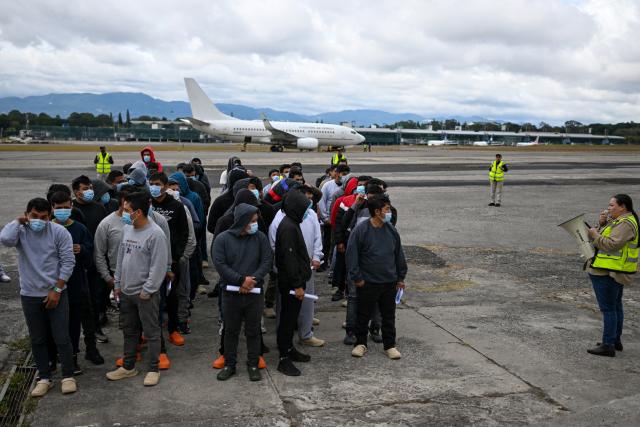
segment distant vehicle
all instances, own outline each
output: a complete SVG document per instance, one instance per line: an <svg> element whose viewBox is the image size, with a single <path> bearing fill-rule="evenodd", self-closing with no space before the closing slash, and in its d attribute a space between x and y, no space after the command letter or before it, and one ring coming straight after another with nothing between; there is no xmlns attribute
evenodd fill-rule
<svg viewBox="0 0 640 427"><path fill-rule="evenodd" d="M474 141L472 145L475 146L485 147L489 145L490 144L486 141Z"/></svg>
<svg viewBox="0 0 640 427"><path fill-rule="evenodd" d="M537 136L535 140L532 142L520 142L516 144L516 147L524 147L535 146L540 145L539 140L539 136Z"/></svg>
<svg viewBox="0 0 640 427"><path fill-rule="evenodd" d="M282 151L285 147L303 150L316 150L319 146L344 147L359 144L365 141L364 137L350 127L336 125L317 123L287 122L270 122L263 113L262 120L242 120L226 115L219 111L193 78L184 78L193 117L180 120L191 125L196 130L228 140L245 144L262 144L271 145L271 151Z"/></svg>
<svg viewBox="0 0 640 427"><path fill-rule="evenodd" d="M428 140L427 142L427 146L439 146L454 145L458 145L457 141L449 141L447 135L445 135L445 138L441 140Z"/></svg>

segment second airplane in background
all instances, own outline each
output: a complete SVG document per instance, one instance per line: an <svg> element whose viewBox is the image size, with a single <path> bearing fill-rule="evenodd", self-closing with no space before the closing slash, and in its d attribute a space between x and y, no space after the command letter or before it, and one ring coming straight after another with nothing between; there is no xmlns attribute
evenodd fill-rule
<svg viewBox="0 0 640 427"><path fill-rule="evenodd" d="M185 83L193 117L182 120L202 132L217 136L223 139L246 144L250 143L271 145L272 151L283 151L284 147L310 150L314 150L321 146L344 147L358 144L364 142L365 138L354 130L348 127L338 125L315 123L291 122L271 122L263 115L262 120L240 120L222 113L207 96L194 79L185 77Z"/></svg>

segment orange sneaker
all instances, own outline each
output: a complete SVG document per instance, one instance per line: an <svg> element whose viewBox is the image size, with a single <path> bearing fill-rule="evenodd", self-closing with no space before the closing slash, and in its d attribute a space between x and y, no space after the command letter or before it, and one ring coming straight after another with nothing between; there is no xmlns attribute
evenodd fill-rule
<svg viewBox="0 0 640 427"><path fill-rule="evenodd" d="M166 353L160 353L158 367L161 370L167 370L170 368L171 364L169 359Z"/></svg>
<svg viewBox="0 0 640 427"><path fill-rule="evenodd" d="M260 355L259 359L258 368L261 369L266 369L267 366L265 361L262 355L261 357Z"/></svg>
<svg viewBox="0 0 640 427"><path fill-rule="evenodd" d="M212 367L215 369L220 369L224 368L225 364L225 360L223 355L221 355L213 362Z"/></svg>
<svg viewBox="0 0 640 427"><path fill-rule="evenodd" d="M169 336L169 341L173 344L177 346L183 346L185 343L185 341L181 334L177 331L173 331Z"/></svg>
<svg viewBox="0 0 640 427"><path fill-rule="evenodd" d="M116 360L116 366L119 367L123 367L124 361L123 362L123 357L121 357ZM137 352L136 355L136 362L138 362L142 361L142 356L140 352Z"/></svg>

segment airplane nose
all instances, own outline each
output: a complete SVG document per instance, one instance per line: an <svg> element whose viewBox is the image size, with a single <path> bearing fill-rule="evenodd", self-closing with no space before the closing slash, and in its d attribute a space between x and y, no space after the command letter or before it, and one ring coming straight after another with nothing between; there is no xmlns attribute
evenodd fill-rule
<svg viewBox="0 0 640 427"><path fill-rule="evenodd" d="M360 143L365 141L365 137L359 134L358 137L359 135L359 141Z"/></svg>

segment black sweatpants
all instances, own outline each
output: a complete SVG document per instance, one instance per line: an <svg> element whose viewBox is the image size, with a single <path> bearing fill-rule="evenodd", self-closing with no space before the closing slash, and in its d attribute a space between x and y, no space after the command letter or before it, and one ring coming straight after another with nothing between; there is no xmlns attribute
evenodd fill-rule
<svg viewBox="0 0 640 427"><path fill-rule="evenodd" d="M357 302L357 316L356 320L355 333L357 341L355 345L367 345L367 337L369 330L368 326L374 311L375 304L379 307L382 320L381 330L384 348L386 350L395 346L396 333L395 328L395 309L396 283L386 283L382 284L371 283L367 282L362 287L356 288Z"/></svg>
<svg viewBox="0 0 640 427"><path fill-rule="evenodd" d="M331 253L332 249L332 228L330 224L322 224L322 237L324 260L324 264L329 265L332 255Z"/></svg>
<svg viewBox="0 0 640 427"><path fill-rule="evenodd" d="M346 274L346 267L345 252L340 252L336 249L335 263L332 268L333 270L332 282L332 286L337 287L339 291L344 292L346 287L346 280L345 282Z"/></svg>
<svg viewBox="0 0 640 427"><path fill-rule="evenodd" d="M293 340L294 330L297 325L298 318L301 308L302 302L289 293L291 289L287 287L279 287L279 291L281 296L281 306L280 317L277 332L277 343L280 355L280 357L286 357L291 349L293 348Z"/></svg>
<svg viewBox="0 0 640 427"><path fill-rule="evenodd" d="M225 366L235 368L237 361L237 352L239 336L243 320L247 347L247 365L251 367L257 367L259 358L261 351L261 321L263 305L263 295L249 294L241 294L237 292L231 292L223 291L222 296L225 316L224 321L224 348Z"/></svg>
<svg viewBox="0 0 640 427"><path fill-rule="evenodd" d="M168 329L169 333L171 333L178 330L179 319L178 316L178 282L181 281L179 263L173 263L171 269L175 276L172 282L171 290L167 296L165 301L167 314L168 318Z"/></svg>

